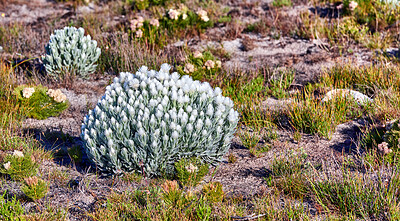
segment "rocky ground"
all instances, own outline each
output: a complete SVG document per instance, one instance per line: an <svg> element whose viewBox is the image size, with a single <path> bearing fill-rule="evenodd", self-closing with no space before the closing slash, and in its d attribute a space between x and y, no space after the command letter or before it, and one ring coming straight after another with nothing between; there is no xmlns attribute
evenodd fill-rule
<svg viewBox="0 0 400 221"><path fill-rule="evenodd" d="M236 68L245 69L255 69L266 64L275 67L292 68L295 72L295 80L293 84L301 86L313 81L325 69L330 67L339 62L352 60L357 66L370 63L374 55L370 50L353 46L352 53L339 54L337 49L319 39L309 40L281 37L276 39L259 34L247 33L232 34L232 28L226 27L214 27L201 36L183 40L167 46L179 48L185 45L194 50L210 47L223 50L230 56L222 64L227 70ZM240 139L234 138L230 152L237 157L237 162L233 163L223 162L216 169L214 176L205 178L221 182L226 192L233 195L242 195L247 197L264 190L263 186L271 162L276 156L289 151L302 148L307 155L310 162L323 164L327 167L336 167L337 161L343 157L343 153L350 153L357 150L356 144L364 124L363 120L355 120L338 126L331 140L316 137L303 134L300 142L295 141L290 133L283 130L277 130L280 138L273 144L273 148L261 157L252 157L248 150L241 145ZM149 182L146 178L142 183L137 184L119 179L102 178L95 175L93 168L86 164L84 158L82 163L72 164L68 156L63 155L54 162L47 162L41 166L41 173L57 181L52 184L46 201L54 205L61 205L69 208L69 220L80 220L84 211L90 211L99 206L98 202L113 191L119 192L129 188L136 188ZM105 76L100 79L88 81L82 80L74 83L73 88L63 88L62 92L66 94L70 104L69 109L57 117L52 117L45 120L26 119L23 126L28 131L34 133L36 138L42 142L47 150L64 151L69 147L82 144L80 137L80 129L83 118L87 112L95 106L98 100L102 96L109 81L114 76ZM21 23L34 27L41 28L45 21L57 18L67 20L85 13L100 13L108 9L102 7L102 3L86 5L75 8L70 3L58 3L47 0L39 0L25 1L19 0L5 6L0 6L0 12L5 13L5 17L0 17L0 23ZM272 1L251 1L232 0L223 2L231 8L231 14L243 21L251 21L256 22L269 13L268 5ZM303 11L316 12L311 4L304 1L299 1L292 7L282 9L282 13L289 17L296 18ZM6 184L6 188L12 190L16 194L23 194L17 191L16 184L10 181ZM29 210L35 210L37 205L33 203L26 203L25 207ZM276 99L266 100L266 105L279 105ZM109 18L109 22L118 24L122 18ZM310 210L314 210L310 205Z"/></svg>

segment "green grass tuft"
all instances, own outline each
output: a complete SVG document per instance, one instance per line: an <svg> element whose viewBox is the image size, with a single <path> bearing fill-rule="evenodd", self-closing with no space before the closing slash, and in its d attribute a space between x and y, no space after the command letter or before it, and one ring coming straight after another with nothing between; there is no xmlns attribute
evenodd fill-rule
<svg viewBox="0 0 400 221"><path fill-rule="evenodd" d="M28 111L24 114L28 117L37 119L42 120L52 116L57 116L63 111L67 109L69 105L68 101L61 102L57 102L47 94L48 89L40 85L33 87L36 91L28 98L23 97L22 92L24 88L27 88L27 86L20 86L15 88L14 93L17 98L21 106L26 106L27 110Z"/></svg>

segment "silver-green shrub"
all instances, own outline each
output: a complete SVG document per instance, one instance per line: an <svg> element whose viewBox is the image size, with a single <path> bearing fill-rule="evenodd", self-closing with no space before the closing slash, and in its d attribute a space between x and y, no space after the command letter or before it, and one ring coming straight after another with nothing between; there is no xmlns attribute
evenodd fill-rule
<svg viewBox="0 0 400 221"><path fill-rule="evenodd" d="M97 47L97 42L91 39L90 35L84 36L84 28L66 27L64 29L56 30L50 37L49 43L45 46L46 54L43 58L44 65L46 69L47 74L53 78L57 79L64 78L66 74L73 76L78 76L83 78L87 78L89 74L93 73L97 67L96 63L101 53L101 49Z"/></svg>
<svg viewBox="0 0 400 221"><path fill-rule="evenodd" d="M121 72L119 78L115 78L113 83L106 88L105 94L99 101L97 105L83 120L81 136L85 143L85 149L89 159L104 173L117 174L124 172L144 172L146 176L156 176L173 173L174 163L183 158L199 157L204 163L217 164L227 152L237 124L239 114L233 108L233 103L230 98L222 96L220 87L214 89L206 82L193 81L188 75L182 77L176 72L169 74L170 66L163 63L159 72L151 70L144 66L135 74Z"/></svg>

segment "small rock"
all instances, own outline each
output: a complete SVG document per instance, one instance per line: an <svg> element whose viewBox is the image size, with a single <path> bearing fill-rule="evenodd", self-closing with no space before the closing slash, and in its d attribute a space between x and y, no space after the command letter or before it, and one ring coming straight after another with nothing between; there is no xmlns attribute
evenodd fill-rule
<svg viewBox="0 0 400 221"><path fill-rule="evenodd" d="M372 99L365 95L357 91L352 90L348 89L335 89L330 91L329 91L322 100L322 102L326 102L332 99L336 96L339 95L346 97L346 96L350 96L354 99L355 99L358 105L364 105L367 103L373 102L373 99Z"/></svg>
<svg viewBox="0 0 400 221"><path fill-rule="evenodd" d="M91 13L95 12L95 6L92 2L90 3L86 6L82 6L77 9L78 12L81 13Z"/></svg>
<svg viewBox="0 0 400 221"><path fill-rule="evenodd" d="M242 44L241 43L241 39L236 39L232 41L224 41L222 42L223 48L224 48L226 52L230 53L241 52L241 50L240 49Z"/></svg>
<svg viewBox="0 0 400 221"><path fill-rule="evenodd" d="M176 47L184 47L185 45L185 41L178 41L174 43L173 46Z"/></svg>

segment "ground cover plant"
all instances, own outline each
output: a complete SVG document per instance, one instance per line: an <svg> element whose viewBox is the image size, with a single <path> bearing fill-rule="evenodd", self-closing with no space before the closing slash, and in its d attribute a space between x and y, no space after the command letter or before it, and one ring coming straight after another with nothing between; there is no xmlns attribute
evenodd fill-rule
<svg viewBox="0 0 400 221"><path fill-rule="evenodd" d="M26 110L25 116L37 119L45 119L52 116L57 116L63 111L68 108L68 102L65 95L58 88L57 90L49 89L40 85L33 87L29 87L22 85L24 86L19 86L14 89L14 94L17 98L18 101L21 106L25 106Z"/></svg>
<svg viewBox="0 0 400 221"><path fill-rule="evenodd" d="M0 57L0 220L400 220L399 199L399 120L400 116L399 25L399 4L385 1L251 1L146 0L88 1L74 0L25 2L0 0Z"/></svg>

